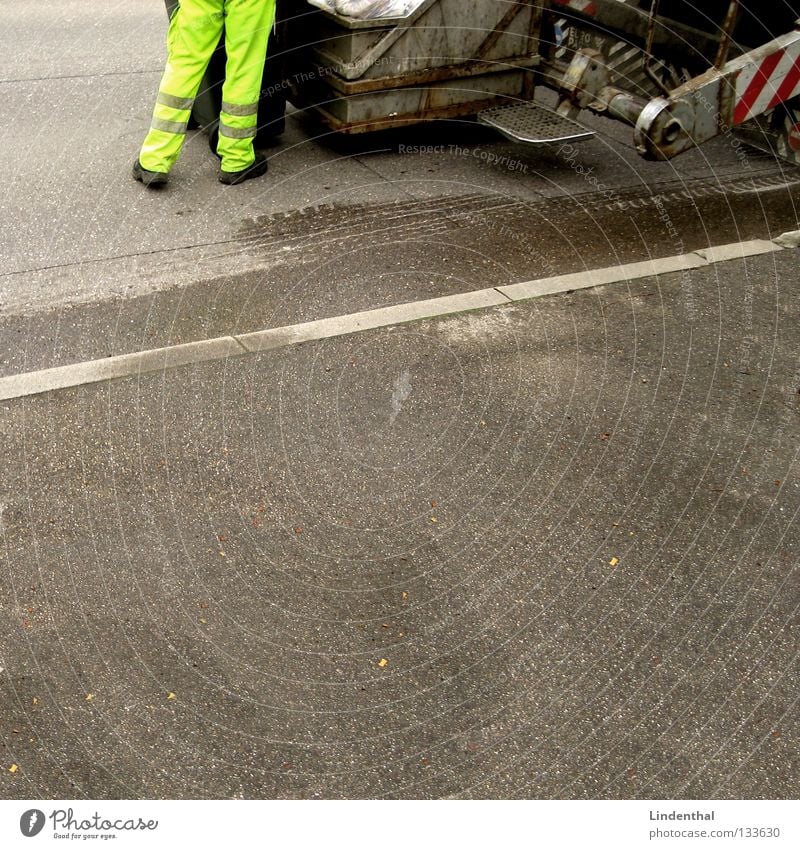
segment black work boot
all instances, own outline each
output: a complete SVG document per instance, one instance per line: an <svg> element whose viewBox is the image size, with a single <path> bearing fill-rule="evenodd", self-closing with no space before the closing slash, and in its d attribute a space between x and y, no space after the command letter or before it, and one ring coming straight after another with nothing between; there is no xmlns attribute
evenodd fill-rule
<svg viewBox="0 0 800 849"><path fill-rule="evenodd" d="M132 173L134 178L138 181L143 183L146 187L157 186L161 186L167 183L168 175L166 172L158 172L145 169L137 158L133 165Z"/></svg>
<svg viewBox="0 0 800 849"><path fill-rule="evenodd" d="M227 185L233 185L238 184L246 180L262 176L268 171L268 162L264 154L256 153L253 163L244 169L233 172L229 172L220 170L219 175L219 181Z"/></svg>

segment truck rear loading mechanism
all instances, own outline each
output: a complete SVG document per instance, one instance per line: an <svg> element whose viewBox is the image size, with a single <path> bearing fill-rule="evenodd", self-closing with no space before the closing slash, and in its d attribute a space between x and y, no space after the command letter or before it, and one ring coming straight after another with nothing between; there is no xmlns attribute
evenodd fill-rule
<svg viewBox="0 0 800 849"><path fill-rule="evenodd" d="M284 79L290 102L317 115L333 131L352 134L471 114L512 140L530 144L579 141L594 135L579 123L584 110L630 124L638 153L649 159L666 160L764 115L768 119L778 155L800 163L800 3L777 0L768 4L735 0L533 0L426 0L406 18L356 21L313 6L304 0L287 0L278 42L285 61ZM547 107L533 97L541 86L556 93L552 105Z"/></svg>

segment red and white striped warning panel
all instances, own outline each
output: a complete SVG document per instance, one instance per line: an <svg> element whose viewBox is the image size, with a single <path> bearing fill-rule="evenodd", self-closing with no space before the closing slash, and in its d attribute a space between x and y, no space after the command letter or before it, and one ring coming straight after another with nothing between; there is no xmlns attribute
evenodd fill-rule
<svg viewBox="0 0 800 849"><path fill-rule="evenodd" d="M792 33L787 39L789 43L759 61L743 68L738 77L736 86L737 96L733 119L733 124L738 125L749 119L764 113L800 94L800 33Z"/></svg>

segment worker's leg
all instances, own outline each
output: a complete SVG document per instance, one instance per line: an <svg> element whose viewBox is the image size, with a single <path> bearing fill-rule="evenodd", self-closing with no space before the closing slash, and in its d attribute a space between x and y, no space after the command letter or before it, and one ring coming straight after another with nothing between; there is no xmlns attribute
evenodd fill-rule
<svg viewBox="0 0 800 849"><path fill-rule="evenodd" d="M178 158L184 141L191 109L212 53L219 42L223 26L224 0L181 0L181 5L171 17L168 34L168 57L164 74L161 81L150 130L142 146L139 159L142 166L149 171L168 172Z"/></svg>
<svg viewBox="0 0 800 849"><path fill-rule="evenodd" d="M222 158L222 170L228 172L241 171L254 162L253 140L256 134L258 105L268 40L275 16L275 0L225 0L225 38L227 61L217 150Z"/></svg>

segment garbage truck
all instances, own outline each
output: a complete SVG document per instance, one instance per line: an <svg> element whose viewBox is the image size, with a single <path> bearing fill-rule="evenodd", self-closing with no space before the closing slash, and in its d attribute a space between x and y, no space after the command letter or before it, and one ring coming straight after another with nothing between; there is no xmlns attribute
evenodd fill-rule
<svg viewBox="0 0 800 849"><path fill-rule="evenodd" d="M593 136L579 121L587 111L631 125L637 151L648 159L669 159L753 119L768 115L781 154L797 162L800 158L800 3L778 0L768 3L746 0L518 0L514 3L491 0L420 0L406 16L384 19L356 19L337 12L337 0L285 0L291 4L289 99L339 133L359 133L439 119L473 115L511 140L528 144L577 141ZM555 101L549 109L534 97L539 87L554 91Z"/></svg>
<svg viewBox="0 0 800 849"><path fill-rule="evenodd" d="M312 115L333 132L353 135L451 118L473 118L515 142L534 145L586 140L595 134L580 122L588 112L630 125L636 150L646 159L667 160L756 119L769 128L778 155L800 163L800 0L572 0L278 0L278 21L269 52L274 70L265 91ZM276 127L275 108L262 123Z"/></svg>

